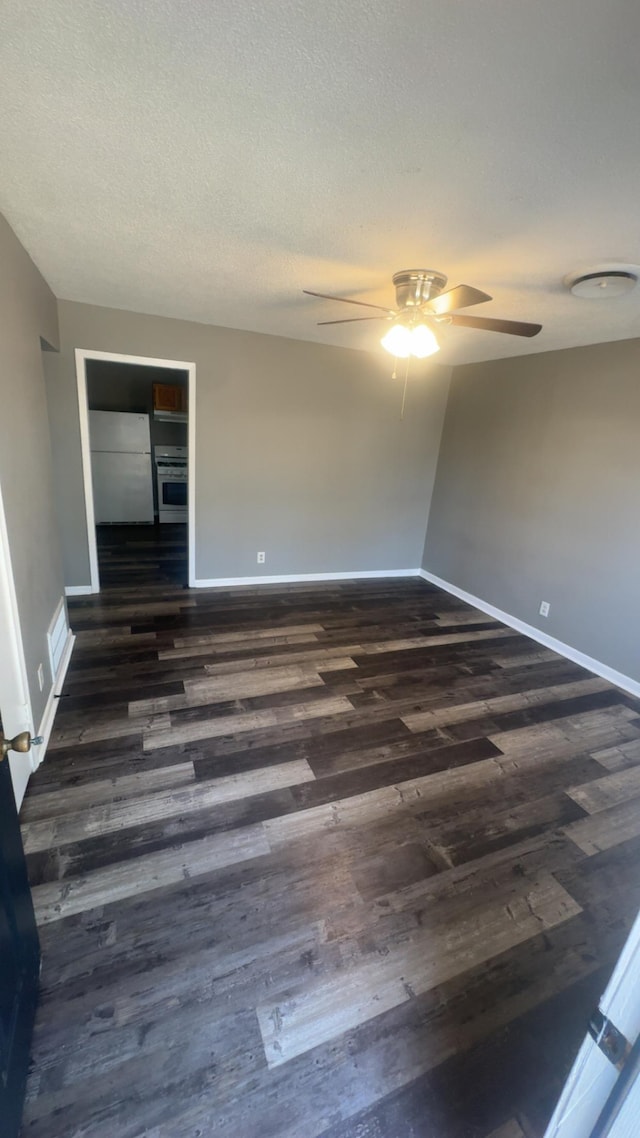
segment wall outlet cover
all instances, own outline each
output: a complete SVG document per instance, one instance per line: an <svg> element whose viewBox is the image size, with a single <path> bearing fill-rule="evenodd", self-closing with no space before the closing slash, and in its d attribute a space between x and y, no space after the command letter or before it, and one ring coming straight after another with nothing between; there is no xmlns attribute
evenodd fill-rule
<svg viewBox="0 0 640 1138"><path fill-rule="evenodd" d="M542 600L539 610L539 614L544 617L548 617L550 610L550 603Z"/></svg>
<svg viewBox="0 0 640 1138"><path fill-rule="evenodd" d="M265 552L258 552L257 555L257 563L260 564L264 564L266 560L266 556Z"/></svg>

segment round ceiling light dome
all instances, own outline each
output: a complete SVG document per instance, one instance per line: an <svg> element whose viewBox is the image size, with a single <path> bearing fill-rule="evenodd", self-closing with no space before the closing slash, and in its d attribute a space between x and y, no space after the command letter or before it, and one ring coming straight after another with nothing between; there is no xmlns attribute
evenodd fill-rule
<svg viewBox="0 0 640 1138"><path fill-rule="evenodd" d="M580 298L601 300L614 298L628 293L634 289L638 280L637 274L628 270L601 270L577 276L566 282L572 294Z"/></svg>

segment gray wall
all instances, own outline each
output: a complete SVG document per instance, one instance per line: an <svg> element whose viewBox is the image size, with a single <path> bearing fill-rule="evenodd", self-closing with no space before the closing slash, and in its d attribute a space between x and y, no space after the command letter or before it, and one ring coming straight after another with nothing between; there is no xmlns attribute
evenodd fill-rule
<svg viewBox="0 0 640 1138"><path fill-rule="evenodd" d="M640 674L640 339L459 367L452 380L424 552L424 568L638 681ZM540 600L551 602L549 619L538 616Z"/></svg>
<svg viewBox="0 0 640 1138"><path fill-rule="evenodd" d="M0 482L4 504L35 727L40 721L50 686L46 632L64 589L52 485L51 459L41 337L50 345L57 346L58 334L56 301L48 286L4 219L0 215L0 391L3 413L0 417ZM42 661L46 681L43 693L38 689L37 668Z"/></svg>
<svg viewBox="0 0 640 1138"><path fill-rule="evenodd" d="M62 350L48 374L57 489L67 585L82 585L90 581L84 513L79 431L73 351L76 347L197 363L196 423L196 577L201 578L413 568L420 563L450 371L429 362L411 379L405 419L400 422L401 382L391 380L392 361L382 353L367 353L63 301L59 303ZM264 568L255 564L258 549L268 553Z"/></svg>

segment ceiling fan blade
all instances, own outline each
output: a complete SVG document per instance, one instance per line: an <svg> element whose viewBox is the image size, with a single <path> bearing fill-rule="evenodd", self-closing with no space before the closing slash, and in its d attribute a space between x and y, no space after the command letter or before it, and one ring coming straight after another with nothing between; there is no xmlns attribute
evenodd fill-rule
<svg viewBox="0 0 640 1138"><path fill-rule="evenodd" d="M462 315L451 315L450 323L457 326L468 327L525 337L533 337L541 331L542 325L538 324L498 319L485 318Z"/></svg>
<svg viewBox="0 0 640 1138"><path fill-rule="evenodd" d="M303 293L310 296L347 303L379 309L389 315L392 310L376 304L371 304L367 302L362 302L348 298L318 293L302 289Z"/></svg>
<svg viewBox="0 0 640 1138"><path fill-rule="evenodd" d="M444 315L460 308L464 308L491 300L491 296L477 289L467 285L459 285L431 299L427 304L427 310L437 315Z"/></svg>
<svg viewBox="0 0 640 1138"><path fill-rule="evenodd" d="M351 318L336 320L317 322L318 326L323 325L336 324L374 320L381 320L386 318L383 316L368 316L370 317Z"/></svg>

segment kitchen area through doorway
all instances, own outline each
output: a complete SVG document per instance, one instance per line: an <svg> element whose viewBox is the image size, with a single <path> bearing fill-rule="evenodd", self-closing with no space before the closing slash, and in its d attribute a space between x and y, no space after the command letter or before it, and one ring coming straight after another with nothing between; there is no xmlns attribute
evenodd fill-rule
<svg viewBox="0 0 640 1138"><path fill-rule="evenodd" d="M100 581L102 587L153 584L188 584L188 372L184 370L88 358L85 365L94 512Z"/></svg>

